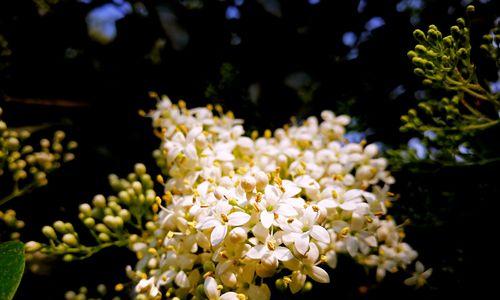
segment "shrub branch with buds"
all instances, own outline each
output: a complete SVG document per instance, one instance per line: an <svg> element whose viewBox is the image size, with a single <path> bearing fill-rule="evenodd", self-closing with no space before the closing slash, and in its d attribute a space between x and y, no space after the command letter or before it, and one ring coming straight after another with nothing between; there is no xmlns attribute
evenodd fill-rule
<svg viewBox="0 0 500 300"><path fill-rule="evenodd" d="M417 76L422 77L424 85L429 86L446 91L450 95L437 100L431 98L420 101L417 108L410 109L407 114L400 117L403 122L402 131L413 131L425 134L431 133L432 138L427 138L426 143L432 145L441 150L440 156L448 160L455 160L460 145L468 145L470 138L479 132L499 124L500 98L498 92L491 91L489 87L482 84L478 77L476 67L471 59L472 48L471 43L469 22L462 18L458 18L457 25L451 26L449 35L444 36L435 25L430 25L426 33L419 29L414 31L414 37L418 43L413 50L409 51L408 55L415 67L414 72ZM499 29L494 29L491 34L484 36L485 45L480 46L498 67L498 37L496 33ZM474 7L470 5L467 9L468 14L474 13Z"/></svg>
<svg viewBox="0 0 500 300"><path fill-rule="evenodd" d="M0 191L0 206L1 206L14 199L30 192L37 188L47 184L47 174L60 167L62 163L72 160L75 156L72 152L76 147L76 143L71 141L65 144L65 133L62 131L56 131L52 139L41 139L38 146L32 145L30 139L31 133L27 130L13 128L9 128L6 123L1 117L2 113L2 109L0 107L0 185L2 188ZM0 211L0 231L2 225L6 225L10 229L18 230L24 227L24 222L16 219L16 213L12 210L8 210L4 212ZM19 232L13 232L10 237L13 239L19 239Z"/></svg>

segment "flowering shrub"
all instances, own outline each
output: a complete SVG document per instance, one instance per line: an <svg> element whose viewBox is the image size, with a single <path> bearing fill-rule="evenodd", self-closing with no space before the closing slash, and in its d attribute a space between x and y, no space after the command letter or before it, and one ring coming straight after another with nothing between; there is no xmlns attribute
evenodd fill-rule
<svg viewBox="0 0 500 300"><path fill-rule="evenodd" d="M348 143L343 137L350 117L326 111L321 114L322 121L312 116L300 124L290 124L274 131L266 130L261 137L254 131L249 138L244 135L243 121L235 118L231 112L224 113L219 105L188 109L183 101L174 104L164 96L150 114L156 134L161 138L161 146L153 154L163 174L156 177L163 189L159 195L155 193L153 180L143 164L137 164L134 171L124 180L112 174L109 179L116 194L106 197L97 194L91 204L81 204L79 216L98 244L84 245L72 224L58 221L42 230L49 239L48 245L29 241L26 250L61 255L68 261L86 257L108 246L126 246L137 254L137 265L127 267L127 275L135 282L136 299L186 298L201 299L267 299L271 297L268 279L272 277L278 289L294 293L312 288L308 278L319 283L330 283L327 268L336 268L338 255L345 254L364 266L376 269L376 280L382 280L386 275L408 267L417 258L417 252L403 241L404 232L387 213L393 195L388 190L394 179L386 169L387 161L380 156L376 144ZM430 273L419 262L417 270L405 283L421 286ZM117 290L123 289L123 284L117 284Z"/></svg>

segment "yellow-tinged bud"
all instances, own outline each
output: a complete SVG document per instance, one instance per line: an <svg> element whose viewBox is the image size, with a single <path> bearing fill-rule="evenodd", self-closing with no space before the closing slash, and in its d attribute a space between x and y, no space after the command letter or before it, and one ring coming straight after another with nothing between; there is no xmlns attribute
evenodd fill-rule
<svg viewBox="0 0 500 300"><path fill-rule="evenodd" d="M282 292L286 291L287 287L287 285L283 279L280 278L275 281L275 285L278 290Z"/></svg>
<svg viewBox="0 0 500 300"><path fill-rule="evenodd" d="M50 226L44 226L42 229L42 233L48 238L53 240L57 239L57 236L55 230Z"/></svg>
<svg viewBox="0 0 500 300"><path fill-rule="evenodd" d="M116 284L114 288L115 290L115 291L119 292L123 290L124 289L124 285L120 283Z"/></svg>
<svg viewBox="0 0 500 300"><path fill-rule="evenodd" d="M78 246L78 241L75 235L71 233L68 233L63 235L62 240L64 243L70 246L74 247Z"/></svg>
<svg viewBox="0 0 500 300"><path fill-rule="evenodd" d="M35 252L41 249L42 245L39 243L35 241L30 241L25 244L25 251L29 253Z"/></svg>

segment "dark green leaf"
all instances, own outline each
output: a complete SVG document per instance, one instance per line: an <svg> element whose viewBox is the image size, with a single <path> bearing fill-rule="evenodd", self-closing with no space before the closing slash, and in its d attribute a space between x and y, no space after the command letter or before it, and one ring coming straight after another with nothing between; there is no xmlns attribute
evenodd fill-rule
<svg viewBox="0 0 500 300"><path fill-rule="evenodd" d="M12 241L0 244L0 300L9 300L13 298L21 280L25 266L24 255L24 244L20 242Z"/></svg>

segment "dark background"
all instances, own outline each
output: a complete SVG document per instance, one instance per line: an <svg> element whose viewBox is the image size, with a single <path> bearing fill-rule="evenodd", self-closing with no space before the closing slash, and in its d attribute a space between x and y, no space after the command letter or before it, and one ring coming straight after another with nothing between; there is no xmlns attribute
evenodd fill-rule
<svg viewBox="0 0 500 300"><path fill-rule="evenodd" d="M355 116L355 125L350 129L364 132L369 142L382 142L387 148L396 148L405 143L412 135L399 133L400 115L426 95L414 74L405 53L414 46L412 31L435 23L445 34L457 17L463 16L468 1L431 0L381 1L368 0L318 1L297 0L293 1L129 1L132 11L116 22L117 36L105 45L89 36L86 19L90 12L112 1L53 1L2 0L0 4L0 36L6 41L0 50L0 104L4 110L4 117L10 126L50 124L51 128L34 135L44 136L56 129L64 129L80 145L76 160L51 175L47 186L11 204L27 224L22 240L41 239L38 228L59 218L76 222L78 203L91 200L93 194L109 192L106 179L109 172L125 176L136 162L145 162L153 174L157 172L150 154L159 143L152 133L149 120L138 116L138 109L149 110L156 102L148 97L150 90L169 95L174 100L185 99L189 106L219 103L245 120L248 129L276 128L289 121L290 116L306 117L327 109ZM317 284L307 296L324 298L426 298L461 297L471 294L478 295L494 290L494 278L498 278L498 237L499 163L479 164L468 166L446 166L423 164L404 167L395 173L397 183L393 189L401 198L391 210L399 223L410 218L412 224L406 228L408 241L420 254L420 261L435 270L427 286L417 291L401 284L407 274L389 274L383 284L375 285L373 272L368 273L348 259L341 259L338 268L331 273L332 284L328 286ZM26 274L16 299L61 299L66 291L86 284L91 290L100 282L112 287L115 283L125 281L124 266L134 262L134 257L125 248L116 251L106 250L87 261L70 263L56 262L47 275ZM497 1L474 1L477 11L472 20L473 44L489 30L498 14ZM497 80L496 70L473 51L483 82ZM352 32L358 39L352 44L345 32ZM496 134L486 144L498 143ZM114 7L122 7L123 3L117 0ZM276 297L291 298L277 293Z"/></svg>

